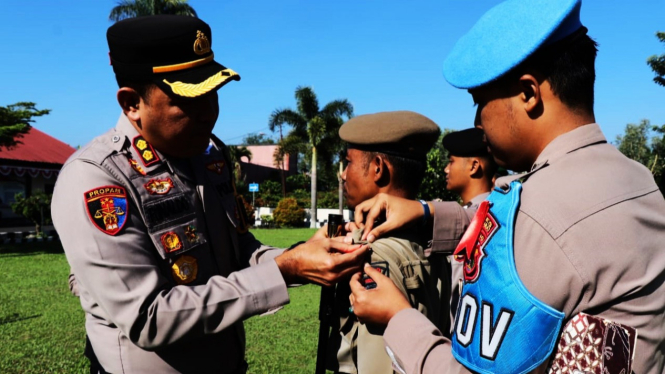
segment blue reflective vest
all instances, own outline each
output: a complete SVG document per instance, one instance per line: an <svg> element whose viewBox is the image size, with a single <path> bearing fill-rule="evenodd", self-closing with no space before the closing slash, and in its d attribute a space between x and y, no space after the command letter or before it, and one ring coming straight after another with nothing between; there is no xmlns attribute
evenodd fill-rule
<svg viewBox="0 0 665 374"><path fill-rule="evenodd" d="M565 314L556 310L537 299L529 292L520 280L515 266L513 241L515 217L520 203L521 183L513 181L508 190L495 189L488 198L488 209L479 209L474 221L479 223L476 243L463 255L465 281L460 297L452 339L452 351L455 358L466 367L479 373L516 374L529 372L549 358L555 347Z"/></svg>

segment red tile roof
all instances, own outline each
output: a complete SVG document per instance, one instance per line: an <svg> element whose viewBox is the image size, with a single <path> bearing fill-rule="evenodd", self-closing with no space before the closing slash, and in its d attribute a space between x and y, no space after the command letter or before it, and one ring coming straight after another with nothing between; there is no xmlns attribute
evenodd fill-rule
<svg viewBox="0 0 665 374"><path fill-rule="evenodd" d="M29 132L23 135L19 140L21 143L9 150L5 147L0 147L0 160L10 160L59 164L62 164L77 150L72 147L40 131L33 127Z"/></svg>

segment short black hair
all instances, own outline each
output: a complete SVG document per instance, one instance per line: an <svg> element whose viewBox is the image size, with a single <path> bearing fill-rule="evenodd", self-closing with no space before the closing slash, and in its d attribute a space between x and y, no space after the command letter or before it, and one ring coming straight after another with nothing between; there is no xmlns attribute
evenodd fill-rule
<svg viewBox="0 0 665 374"><path fill-rule="evenodd" d="M425 176L426 164L426 159L419 160L376 152L365 152L365 169L368 170L368 166L375 157L379 156L383 158L392 165L393 178L392 179L393 186L397 189L406 191L408 195L415 197Z"/></svg>
<svg viewBox="0 0 665 374"><path fill-rule="evenodd" d="M143 81L131 80L116 76L116 80L119 88L126 87L131 88L136 91L139 95L145 102L149 102L150 94L155 87L158 87L152 82L147 80Z"/></svg>
<svg viewBox="0 0 665 374"><path fill-rule="evenodd" d="M539 50L506 75L509 79L514 79L526 70L531 68L539 71L551 85L553 93L572 110L580 110L593 114L594 98L595 68L595 61L599 45L585 33L587 29L583 28L560 41Z"/></svg>

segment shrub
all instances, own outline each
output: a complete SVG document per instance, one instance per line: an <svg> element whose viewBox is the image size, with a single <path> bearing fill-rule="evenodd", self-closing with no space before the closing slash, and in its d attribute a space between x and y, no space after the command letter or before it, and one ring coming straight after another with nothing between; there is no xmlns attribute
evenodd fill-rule
<svg viewBox="0 0 665 374"><path fill-rule="evenodd" d="M276 209L274 210L273 215L275 223L280 226L295 227L302 227L305 216L305 212L304 209L300 207L295 198L283 198L278 204Z"/></svg>

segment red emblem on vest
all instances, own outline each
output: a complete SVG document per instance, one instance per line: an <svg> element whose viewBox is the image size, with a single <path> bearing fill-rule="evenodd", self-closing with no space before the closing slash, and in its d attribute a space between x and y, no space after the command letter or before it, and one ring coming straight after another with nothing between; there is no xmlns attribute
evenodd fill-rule
<svg viewBox="0 0 665 374"><path fill-rule="evenodd" d="M152 195L154 194L161 195L167 194L173 187L173 181L169 178L164 179L152 179L147 183L144 186L148 192Z"/></svg>
<svg viewBox="0 0 665 374"><path fill-rule="evenodd" d="M86 192L84 195L88 216L98 229L107 234L112 235L116 235L126 223L128 207L126 191L123 187L117 186L102 186Z"/></svg>
<svg viewBox="0 0 665 374"><path fill-rule="evenodd" d="M463 270L465 282L475 282L479 277L481 270L481 264L482 260L486 255L484 248L489 240L498 228L498 223L489 210L490 206L490 201L483 201L480 205L474 217L453 254L456 261L464 263Z"/></svg>
<svg viewBox="0 0 665 374"><path fill-rule="evenodd" d="M206 167L209 171L214 172L221 175L224 167L225 166L225 162L220 160L218 161L214 161L207 164L206 163Z"/></svg>

